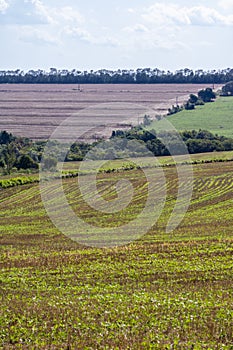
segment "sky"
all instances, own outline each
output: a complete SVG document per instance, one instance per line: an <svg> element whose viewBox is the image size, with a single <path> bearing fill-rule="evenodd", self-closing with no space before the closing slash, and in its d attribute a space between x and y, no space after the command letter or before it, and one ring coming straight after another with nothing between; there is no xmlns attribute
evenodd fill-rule
<svg viewBox="0 0 233 350"><path fill-rule="evenodd" d="M101 69L132 69L148 67L174 71L181 68L200 69L223 69L233 66L233 0L189 1L180 0L174 1L140 0L0 0L0 70L15 69L43 69L47 70L51 67L62 69L96 70Z"/></svg>

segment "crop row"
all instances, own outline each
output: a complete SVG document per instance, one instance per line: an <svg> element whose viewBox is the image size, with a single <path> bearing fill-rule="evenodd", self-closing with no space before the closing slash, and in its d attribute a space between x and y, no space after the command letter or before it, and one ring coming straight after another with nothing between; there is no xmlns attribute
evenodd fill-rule
<svg viewBox="0 0 233 350"><path fill-rule="evenodd" d="M27 177L23 176L25 177L19 177L7 179L0 179L0 187L5 188L13 187L15 186L28 184L32 183L39 182L38 177Z"/></svg>

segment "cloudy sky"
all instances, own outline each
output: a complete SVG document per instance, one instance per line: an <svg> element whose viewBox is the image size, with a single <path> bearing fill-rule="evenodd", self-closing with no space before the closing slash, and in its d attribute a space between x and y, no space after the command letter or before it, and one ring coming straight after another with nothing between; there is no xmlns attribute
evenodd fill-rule
<svg viewBox="0 0 233 350"><path fill-rule="evenodd" d="M1 42L0 69L49 69L50 67L87 70L104 68L108 69L148 67L175 71L180 68L207 69L215 69L233 67L233 0L209 0L201 1L173 0L164 2L156 0L12 0L0 0L0 38Z"/></svg>

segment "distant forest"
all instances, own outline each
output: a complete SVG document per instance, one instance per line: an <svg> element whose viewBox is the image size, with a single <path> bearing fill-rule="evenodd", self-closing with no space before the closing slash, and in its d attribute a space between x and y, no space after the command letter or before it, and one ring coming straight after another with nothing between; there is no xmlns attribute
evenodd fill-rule
<svg viewBox="0 0 233 350"><path fill-rule="evenodd" d="M95 71L91 70L90 71L70 70L63 69L59 70L51 67L49 71L40 70L30 70L26 72L19 69L15 70L0 70L0 83L14 83L43 84L157 84L166 83L183 84L187 83L200 84L223 84L233 80L233 68L228 68L220 70L215 70L205 71L201 69L193 71L193 70L187 68L178 70L174 72L161 70L157 68L153 69L149 68L139 68L135 70L109 70L103 69Z"/></svg>

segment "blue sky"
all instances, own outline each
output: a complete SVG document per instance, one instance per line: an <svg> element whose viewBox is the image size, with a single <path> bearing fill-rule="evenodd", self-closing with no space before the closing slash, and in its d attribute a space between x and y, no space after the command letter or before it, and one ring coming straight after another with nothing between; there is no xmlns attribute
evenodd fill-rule
<svg viewBox="0 0 233 350"><path fill-rule="evenodd" d="M49 69L50 67L86 70L95 69L125 69L143 67L156 67L166 70L174 70L182 68L202 69L221 69L233 66L233 0L180 1L132 0L46 0L0 0L0 36L1 44L0 69Z"/></svg>

